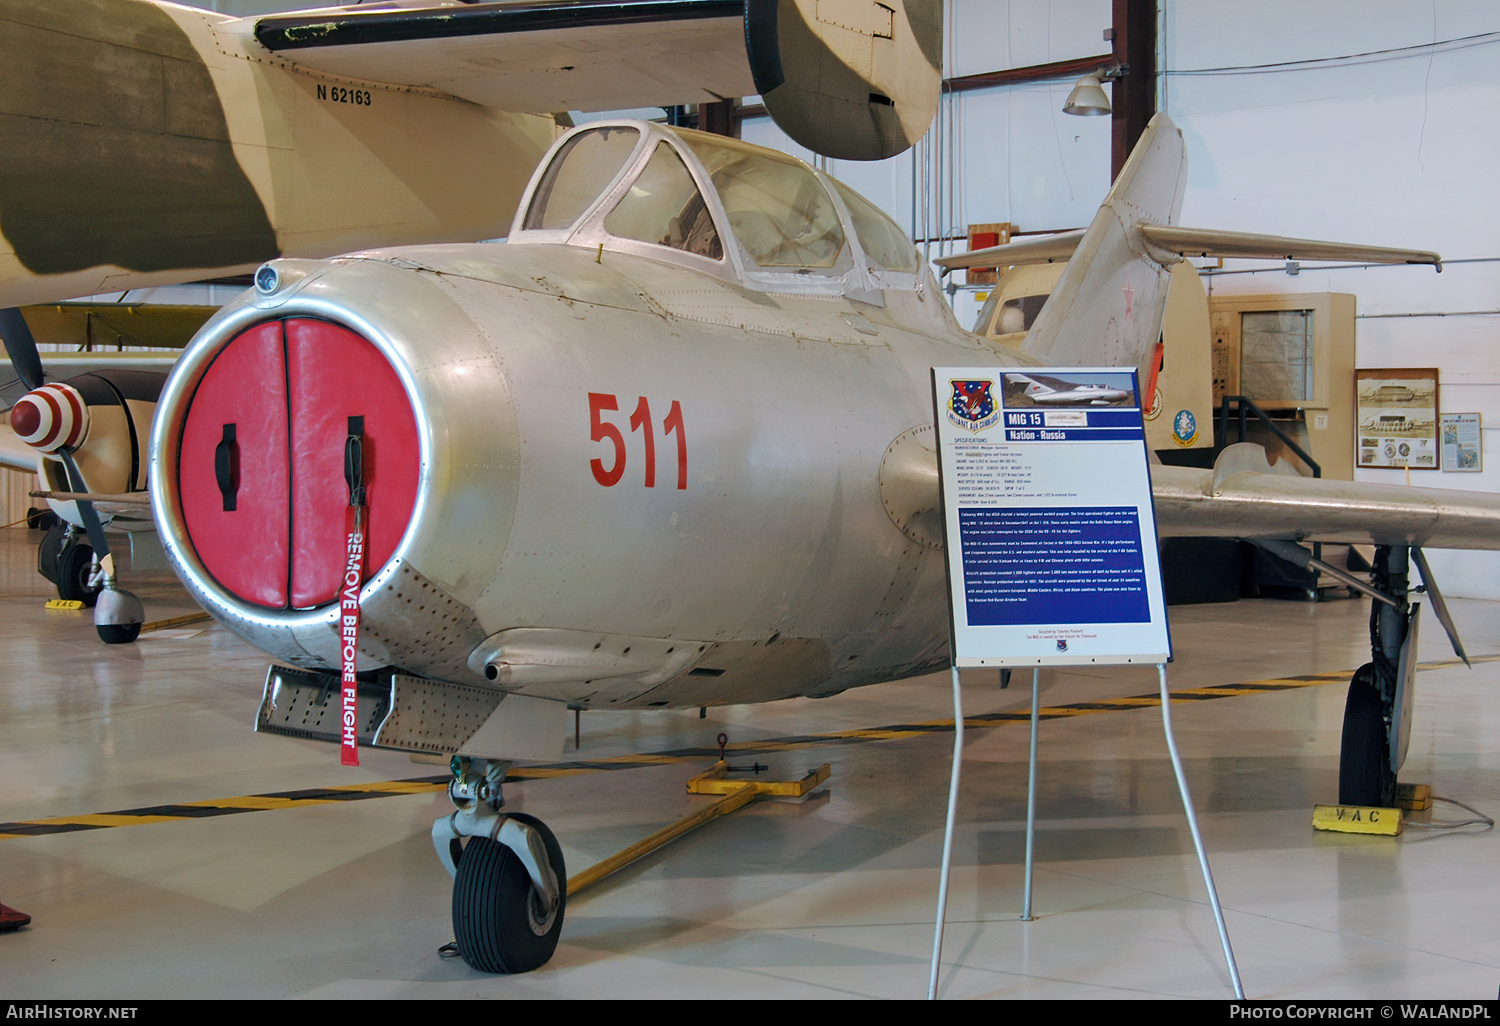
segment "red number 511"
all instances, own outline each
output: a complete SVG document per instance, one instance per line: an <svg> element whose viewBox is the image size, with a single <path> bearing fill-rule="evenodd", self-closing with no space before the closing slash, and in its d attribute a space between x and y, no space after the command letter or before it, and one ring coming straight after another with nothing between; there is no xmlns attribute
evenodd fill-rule
<svg viewBox="0 0 1500 1026"><path fill-rule="evenodd" d="M624 435L619 427L603 420L605 411L616 412L620 409L615 395L589 392L591 440L596 442L608 439L614 450L614 462L606 469L603 459L595 458L589 461L594 478L602 486L611 487L619 482L624 473L627 456ZM655 487L656 465L654 427L647 398L642 395L628 421L632 434L639 430L643 437L645 460L644 487ZM664 436L675 434L677 441L677 488L684 491L687 486L687 453L684 423L680 403L674 400L662 426Z"/></svg>

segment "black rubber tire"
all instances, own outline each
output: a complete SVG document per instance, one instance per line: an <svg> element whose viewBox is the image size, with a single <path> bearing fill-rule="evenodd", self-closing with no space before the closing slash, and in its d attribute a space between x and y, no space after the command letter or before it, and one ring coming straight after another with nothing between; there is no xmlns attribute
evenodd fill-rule
<svg viewBox="0 0 1500 1026"><path fill-rule="evenodd" d="M107 644L126 644L134 642L138 638L143 625L139 623L110 625L96 624L96 631L103 642Z"/></svg>
<svg viewBox="0 0 1500 1026"><path fill-rule="evenodd" d="M64 550L59 557L57 588L60 599L82 601L86 607L92 608L96 603L100 588L90 588L88 584L93 562L94 551L89 544L81 542Z"/></svg>
<svg viewBox="0 0 1500 1026"><path fill-rule="evenodd" d="M540 919L531 882L519 858L502 844L483 837L470 838L457 865L452 904L453 928L459 952L467 964L479 971L493 973L524 973L540 967L550 959L558 943L566 905L566 872L562 851L551 831L539 820L523 814L511 814L541 832L552 869L564 891L555 916L543 934L537 934L531 924Z"/></svg>
<svg viewBox="0 0 1500 1026"><path fill-rule="evenodd" d="M1376 685L1373 664L1367 664L1354 673L1348 693L1343 723L1340 755L1339 804L1388 808L1395 803L1396 775L1389 770L1389 743L1381 695Z"/></svg>

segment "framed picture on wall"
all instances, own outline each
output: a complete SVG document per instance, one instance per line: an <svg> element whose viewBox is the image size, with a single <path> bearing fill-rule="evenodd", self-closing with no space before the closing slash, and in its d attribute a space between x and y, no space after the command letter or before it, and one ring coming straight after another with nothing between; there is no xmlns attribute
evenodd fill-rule
<svg viewBox="0 0 1500 1026"><path fill-rule="evenodd" d="M1446 472L1478 472L1482 471L1481 413L1442 413L1439 418L1441 433L1441 469Z"/></svg>
<svg viewBox="0 0 1500 1026"><path fill-rule="evenodd" d="M1357 467L1439 470L1438 370L1434 368L1356 369L1356 437Z"/></svg>

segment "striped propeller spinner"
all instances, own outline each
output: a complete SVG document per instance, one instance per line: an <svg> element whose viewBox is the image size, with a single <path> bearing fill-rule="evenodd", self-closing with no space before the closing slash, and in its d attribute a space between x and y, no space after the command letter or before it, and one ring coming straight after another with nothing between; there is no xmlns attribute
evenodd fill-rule
<svg viewBox="0 0 1500 1026"><path fill-rule="evenodd" d="M79 392L67 384L55 383L40 386L19 399L10 412L11 426L21 440L46 453L75 449L84 439L88 432L89 422L88 408Z"/></svg>

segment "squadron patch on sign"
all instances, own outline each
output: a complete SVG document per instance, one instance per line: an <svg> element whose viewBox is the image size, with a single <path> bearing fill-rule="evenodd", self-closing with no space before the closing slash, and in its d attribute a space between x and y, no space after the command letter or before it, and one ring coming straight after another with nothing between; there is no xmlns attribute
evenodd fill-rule
<svg viewBox="0 0 1500 1026"><path fill-rule="evenodd" d="M999 421L1000 413L991 390L994 382L987 380L951 380L952 390L948 410L949 419L955 424L975 432L991 427Z"/></svg>

